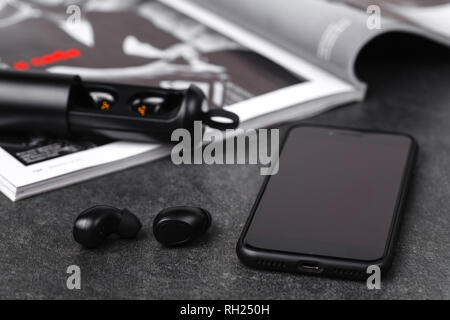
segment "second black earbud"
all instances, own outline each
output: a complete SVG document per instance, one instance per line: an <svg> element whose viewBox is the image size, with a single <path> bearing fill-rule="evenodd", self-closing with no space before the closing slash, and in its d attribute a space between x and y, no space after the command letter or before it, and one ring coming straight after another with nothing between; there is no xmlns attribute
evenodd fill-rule
<svg viewBox="0 0 450 320"><path fill-rule="evenodd" d="M201 208L195 207L180 206L176 207L167 208L158 213L153 222L153 232L157 241L166 246L179 246L187 244L205 234L212 222L211 216L209 212Z"/></svg>
<svg viewBox="0 0 450 320"><path fill-rule="evenodd" d="M131 239L135 237L141 229L142 225L138 218L132 213L126 209L121 210L110 206L99 205L90 208L82 212L75 221L73 229L73 234L75 241L87 248L93 248L99 246L108 235L112 234L116 234L123 238Z"/></svg>

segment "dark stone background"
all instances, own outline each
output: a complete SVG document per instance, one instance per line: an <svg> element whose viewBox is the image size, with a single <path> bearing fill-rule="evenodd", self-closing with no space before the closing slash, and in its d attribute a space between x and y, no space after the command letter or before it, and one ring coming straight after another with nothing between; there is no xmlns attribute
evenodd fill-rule
<svg viewBox="0 0 450 320"><path fill-rule="evenodd" d="M400 131L412 134L418 141L420 150L392 269L383 281L381 290L369 291L364 283L307 276L257 271L244 267L238 260L235 253L236 242L263 179L257 166L174 166L168 158L15 203L0 195L0 298L87 298L214 299L269 298L278 299L445 298L450 299L449 234L450 146L450 57L448 50L427 42L395 35L391 35L377 41L361 55L357 71L370 85L368 97L364 102L342 107L306 121L312 123ZM138 215L144 226L138 241L110 241L100 249L90 251L81 249L72 239L72 225L77 213L93 204L107 204L128 208ZM195 205L207 208L213 214L214 224L207 240L187 248L164 249L154 240L151 229L152 220L161 208L174 205ZM66 290L66 267L72 264L80 265L82 272L82 290Z"/></svg>

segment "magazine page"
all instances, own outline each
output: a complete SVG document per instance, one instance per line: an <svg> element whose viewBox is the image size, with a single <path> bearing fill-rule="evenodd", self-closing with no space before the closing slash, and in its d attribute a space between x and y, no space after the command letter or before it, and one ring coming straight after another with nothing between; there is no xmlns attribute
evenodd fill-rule
<svg viewBox="0 0 450 320"><path fill-rule="evenodd" d="M348 73L348 65L352 57L367 37L362 29L366 28L366 19L360 10L345 5L324 0L304 0L300 1L288 0L271 1L267 0L249 0L245 1L233 0L184 0L180 2L188 2L207 9L264 38L295 55L302 58L323 69L361 88L364 86L353 75Z"/></svg>
<svg viewBox="0 0 450 320"><path fill-rule="evenodd" d="M380 7L382 15L386 15L400 21L417 27L435 34L442 41L446 43L450 43L450 0L340 0L363 10L365 10L370 5L377 5Z"/></svg>
<svg viewBox="0 0 450 320"><path fill-rule="evenodd" d="M449 22L448 7L446 0L428 1L413 0L405 1L310 0L281 0L277 1L263 0L164 0L172 2L189 2L218 14L252 32L323 69L359 87L365 87L356 77L354 71L354 64L361 49L372 39L384 33L394 31L401 31L422 35L447 44L449 39L441 35L450 30L447 26ZM380 19L382 28L375 28L367 27L371 12L366 12L368 5L381 4L383 10ZM436 29L442 30L441 34L428 32ZM405 21L414 21L414 25Z"/></svg>
<svg viewBox="0 0 450 320"><path fill-rule="evenodd" d="M303 60L284 54L275 46L268 47L289 63L290 68L275 62L249 48L267 45L251 37L247 38L251 46L246 46L247 41L238 42L176 10L158 2L123 1L102 1L94 0L77 2L81 13L81 20L74 24L65 2L51 1L0 0L0 68L73 74L89 79L182 89L193 83L200 87L208 97L210 108L229 108L239 115L243 124L256 118L265 119L257 126L265 126L288 119L308 117L340 103L362 98L362 94L351 85L315 67ZM106 141L101 143L90 141L70 141L46 137L12 137L2 134L0 138L0 171L2 190L9 190L12 194L16 188L26 189L33 185L42 185L58 178L57 186L80 181L73 173L97 167L103 170L89 171L92 177L105 171L103 166L110 164L116 168L124 168L123 161L144 155L138 159L141 163L169 153L167 146L117 141ZM283 118L266 116L284 109ZM344 94L345 99L324 99ZM84 173L78 177L90 178ZM311 103L322 99L322 103ZM305 109L297 106L305 104Z"/></svg>

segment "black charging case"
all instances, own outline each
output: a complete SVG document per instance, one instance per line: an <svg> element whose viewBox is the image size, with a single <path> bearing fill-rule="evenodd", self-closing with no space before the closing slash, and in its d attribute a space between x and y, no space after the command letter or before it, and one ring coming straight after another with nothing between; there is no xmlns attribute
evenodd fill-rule
<svg viewBox="0 0 450 320"><path fill-rule="evenodd" d="M223 110L202 111L206 100L202 91L194 85L185 90L177 90L122 84L84 81L78 76L5 70L0 72L0 132L19 134L43 134L68 137L75 136L96 136L113 139L153 142L154 141L169 142L174 129L183 128L193 132L194 121L204 121L210 126L221 129L236 128L240 119L233 113ZM218 116L229 119L227 123L216 123L211 119Z"/></svg>

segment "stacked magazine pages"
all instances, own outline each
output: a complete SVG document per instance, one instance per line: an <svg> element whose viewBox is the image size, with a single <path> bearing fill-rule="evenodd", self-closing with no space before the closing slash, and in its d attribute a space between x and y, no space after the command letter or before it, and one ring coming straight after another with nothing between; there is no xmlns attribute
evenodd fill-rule
<svg viewBox="0 0 450 320"><path fill-rule="evenodd" d="M415 1L373 0L369 1L285 0L177 0L143 1L93 0L81 1L50 1L0 0L0 68L55 73L76 74L87 80L97 80L182 89L193 83L200 87L208 97L209 109L225 108L238 114L243 128L260 128L290 120L306 118L342 104L363 99L366 87L354 75L354 65L357 55L366 44L379 35L392 31L418 34L445 44L450 44L450 1ZM10 136L0 133L0 190L13 201L144 163L166 156L170 153L170 146L122 141L70 141L54 137L32 136ZM367 23L370 17L367 7L376 4L381 13L379 25Z"/></svg>

